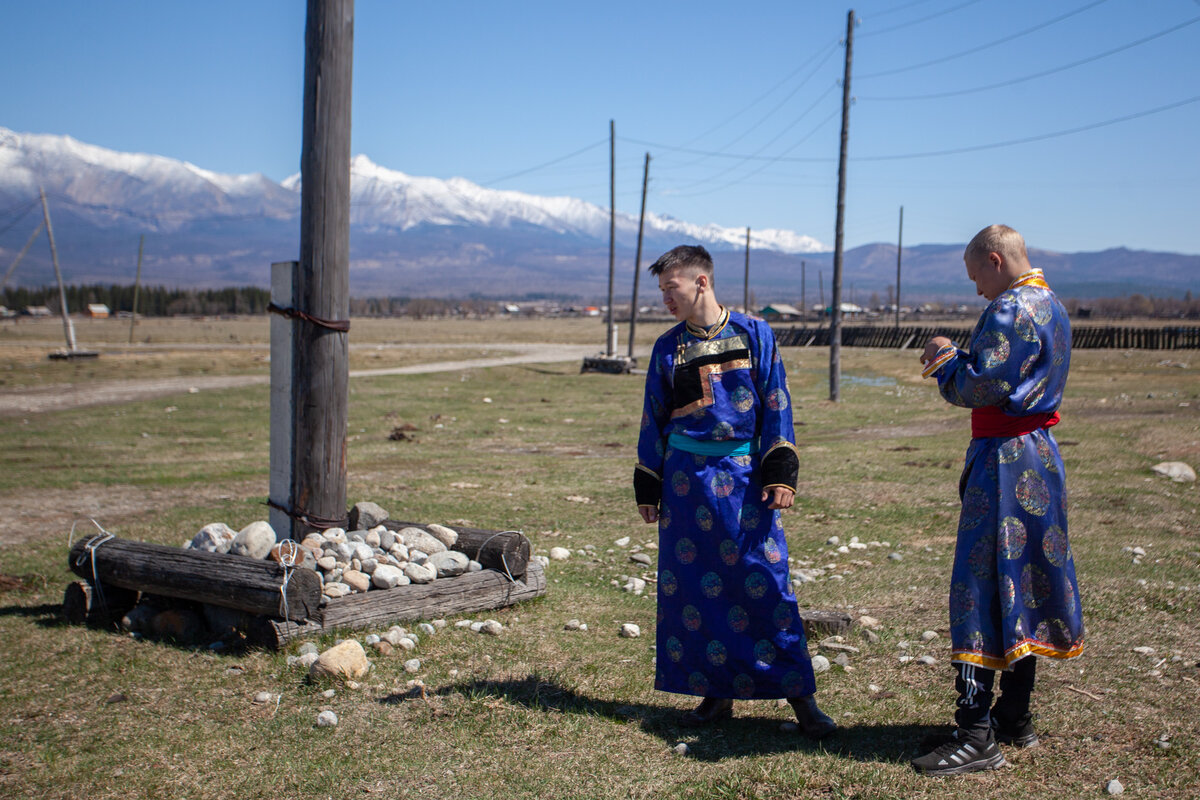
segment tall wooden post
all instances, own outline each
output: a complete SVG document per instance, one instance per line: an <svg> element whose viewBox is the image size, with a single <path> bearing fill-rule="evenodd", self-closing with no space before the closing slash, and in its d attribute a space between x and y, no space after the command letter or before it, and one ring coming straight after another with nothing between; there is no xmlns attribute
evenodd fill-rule
<svg viewBox="0 0 1200 800"><path fill-rule="evenodd" d="M34 230L19 253L9 267L0 283L0 289L7 285L9 279L40 233L45 225L43 220Z"/></svg>
<svg viewBox="0 0 1200 800"><path fill-rule="evenodd" d="M748 225L746 230L745 266L744 271L744 292L743 313L749 315L750 311L749 298L749 278L751 229Z"/></svg>
<svg viewBox="0 0 1200 800"><path fill-rule="evenodd" d="M850 102L853 35L855 24L854 10L848 12L843 87L842 120L840 139L834 262L833 270L830 348L830 401L840 400L840 362L842 317L841 312L841 291L843 264L843 244L845 200L846 166L848 143L848 129Z"/></svg>
<svg viewBox="0 0 1200 800"><path fill-rule="evenodd" d="M610 119L610 237L609 260L608 295L606 336L606 356L610 358L615 355L615 334L613 305L614 301L615 237L615 122Z"/></svg>
<svg viewBox="0 0 1200 800"><path fill-rule="evenodd" d="M296 311L325 322L348 326L351 97L354 7L353 0L308 0L305 45L300 257L292 303ZM293 516L289 538L296 538L323 525L343 524L346 514L346 450L348 410L348 331L302 318L294 319L291 391L291 444L293 469L289 506Z"/></svg>
<svg viewBox="0 0 1200 800"><path fill-rule="evenodd" d="M801 262L801 321L805 323L807 315L806 284L806 263L803 259Z"/></svg>
<svg viewBox="0 0 1200 800"><path fill-rule="evenodd" d="M69 315L66 296L58 259L56 245L44 188L39 187L40 195L44 218L44 224L46 228L57 283L60 297L61 313L63 321L64 331L68 351L73 352L77 349L73 325Z"/></svg>
<svg viewBox="0 0 1200 800"><path fill-rule="evenodd" d="M903 228L903 206L901 206L899 213L899 225L896 274L895 309L895 326L898 330L900 326L900 291L902 250Z"/></svg>
<svg viewBox="0 0 1200 800"><path fill-rule="evenodd" d="M140 288L140 278L142 263L144 244L144 233L139 237L139 244L137 264L135 276L135 286L131 314L131 318L129 338L129 343L133 344L134 330L136 324L139 294Z"/></svg>
<svg viewBox="0 0 1200 800"><path fill-rule="evenodd" d="M650 160L650 153L645 154L644 170L638 233L635 260L635 267L630 322L628 349L628 356L631 362L634 360L634 344L639 300L640 258L642 253L644 222L648 181L648 172Z"/></svg>

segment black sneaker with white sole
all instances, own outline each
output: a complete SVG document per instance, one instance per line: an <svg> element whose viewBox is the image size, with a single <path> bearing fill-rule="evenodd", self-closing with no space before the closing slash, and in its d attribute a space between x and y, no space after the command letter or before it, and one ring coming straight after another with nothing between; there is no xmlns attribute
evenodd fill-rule
<svg viewBox="0 0 1200 800"><path fill-rule="evenodd" d="M961 731L955 737L922 756L912 759L911 764L915 770L921 773L934 776L964 774L984 770L993 770L1004 766L1006 762L989 730L986 736L977 736L964 735Z"/></svg>

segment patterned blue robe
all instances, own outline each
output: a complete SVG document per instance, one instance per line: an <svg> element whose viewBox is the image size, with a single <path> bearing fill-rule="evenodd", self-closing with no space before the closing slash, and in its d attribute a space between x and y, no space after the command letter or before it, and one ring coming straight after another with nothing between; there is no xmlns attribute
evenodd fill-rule
<svg viewBox="0 0 1200 800"><path fill-rule="evenodd" d="M812 695L815 683L802 623L790 585L787 548L779 513L763 502L763 460L782 455L791 460L791 478L766 484L795 487L794 430L784 367L768 324L731 312L708 332L682 322L657 340L649 365L638 449L639 471L660 480L657 654L655 689L671 692L718 698L774 698ZM740 443L742 454L703 454L688 450L728 451Z"/></svg>
<svg viewBox="0 0 1200 800"><path fill-rule="evenodd" d="M1003 670L1028 654L1064 659L1082 654L1084 631L1079 593L1068 535L1065 474L1058 446L1048 426L1017 436L972 438L960 482L961 510L950 590L952 660ZM1069 369L1071 335L1067 313L1036 269L1020 278L988 306L974 329L967 351L944 347L932 364L941 394L952 404L973 408L996 406L1010 417L1052 413L1058 410Z"/></svg>

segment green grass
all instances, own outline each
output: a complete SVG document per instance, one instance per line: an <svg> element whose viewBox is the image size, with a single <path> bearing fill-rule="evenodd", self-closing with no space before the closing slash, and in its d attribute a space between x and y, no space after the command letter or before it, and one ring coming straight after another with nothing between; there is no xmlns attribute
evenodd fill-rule
<svg viewBox="0 0 1200 800"><path fill-rule="evenodd" d="M1192 370L1158 366L1162 354L1078 351L1059 428L1071 495L1071 530L1088 628L1088 652L1073 663L1041 665L1035 702L1042 747L1007 754L1011 766L996 773L938 780L916 776L906 764L922 735L950 721L953 701L945 598L957 515L957 477L968 434L967 412L943 404L931 384L918 381L914 352L843 350L842 403L828 403L827 350L785 350L797 414L802 470L801 501L785 518L791 554L800 564L840 563L845 580L818 580L799 587L800 605L871 614L884 623L875 645L850 634L862 653L818 678L819 700L844 729L822 746L777 730L790 712L766 701L739 704L735 720L717 730L686 732L674 720L693 700L652 691L654 602L611 585L626 575L646 574L613 540L652 545L656 531L636 521L630 485L642 391L641 378L579 374L575 363L354 380L350 399L349 500L374 499L398 518L524 530L540 554L558 545L590 553L550 565L548 593L532 603L475 616L500 619L507 631L495 639L451 627L419 643L420 673L405 673L401 656L379 657L357 691L340 687L330 701L285 662L289 652L196 650L58 623L70 520L92 517L120 536L177 545L206 522L222 520L236 528L263 517L268 475L267 389L260 387L0 420L0 495L12 510L0 534L0 575L16 577L0 595L0 794L16 798L562 797L828 798L1101 796L1109 778L1120 778L1130 796L1192 798L1200 784L1199 646L1200 489L1154 476L1148 468L1162 459L1200 464L1200 386ZM841 557L824 543L831 534L891 543ZM939 659L934 668L898 663L901 642ZM342 719L337 729L315 729L317 711L329 707ZM404 421L416 425L415 441L390 441L387 434ZM643 627L641 639L619 639L616 630L629 620ZM504 335L478 326L471 347ZM250 702L259 690L281 696L278 705ZM1136 566L1124 546L1144 546L1148 555ZM562 630L571 617L588 622L587 633ZM918 643L926 628L942 633L929 645ZM1156 648L1152 657L1132 653L1139 644ZM690 745L687 757L670 752L679 741Z"/></svg>

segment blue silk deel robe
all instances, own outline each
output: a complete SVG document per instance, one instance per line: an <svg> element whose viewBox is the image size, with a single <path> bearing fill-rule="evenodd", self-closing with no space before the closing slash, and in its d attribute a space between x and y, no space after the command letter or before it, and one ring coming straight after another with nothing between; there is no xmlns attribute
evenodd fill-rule
<svg viewBox="0 0 1200 800"><path fill-rule="evenodd" d="M635 479L639 504L660 507L656 689L715 698L770 698L808 696L816 690L803 627L789 579L787 546L779 514L762 501L764 486L782 485L795 490L797 469L792 414L784 367L768 324L726 311L710 330L682 322L657 340L648 368Z"/></svg>
<svg viewBox="0 0 1200 800"><path fill-rule="evenodd" d="M961 506L949 601L953 660L1003 670L1028 654L1063 659L1081 655L1084 635L1080 598L1068 533L1064 467L1055 438L1047 425L1018 435L980 436L977 429L968 448L960 484ZM951 404L971 408L996 407L1002 412L1001 423L1057 412L1069 371L1071 333L1067 314L1037 269L1023 275L989 305L975 327L967 350L945 347L926 371L936 376L940 392Z"/></svg>

